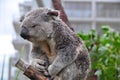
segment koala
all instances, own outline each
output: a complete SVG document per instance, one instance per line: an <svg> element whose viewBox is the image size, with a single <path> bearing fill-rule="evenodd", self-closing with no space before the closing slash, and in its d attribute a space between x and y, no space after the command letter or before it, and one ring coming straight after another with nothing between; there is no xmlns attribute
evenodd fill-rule
<svg viewBox="0 0 120 80"><path fill-rule="evenodd" d="M38 8L40 9L36 9L29 12L24 16L24 18L21 23L21 27L22 27L20 35L23 38L33 43L33 47L32 51L30 55L31 65L32 65L37 69L44 72L42 73L44 74L48 74L52 77L58 77L58 80L85 80L90 69L91 62L90 59L88 52L82 40L60 19L59 11L46 8Z"/></svg>

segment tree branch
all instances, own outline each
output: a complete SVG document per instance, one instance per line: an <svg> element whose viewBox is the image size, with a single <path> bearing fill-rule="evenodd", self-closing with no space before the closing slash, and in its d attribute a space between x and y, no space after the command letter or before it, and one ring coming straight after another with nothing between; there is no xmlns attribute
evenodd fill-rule
<svg viewBox="0 0 120 80"><path fill-rule="evenodd" d="M19 59L21 60L17 60L19 61L14 65L25 73L23 74L29 78L29 79L34 80L49 80L49 79L45 77L42 73L38 72L35 68L24 61L25 60Z"/></svg>

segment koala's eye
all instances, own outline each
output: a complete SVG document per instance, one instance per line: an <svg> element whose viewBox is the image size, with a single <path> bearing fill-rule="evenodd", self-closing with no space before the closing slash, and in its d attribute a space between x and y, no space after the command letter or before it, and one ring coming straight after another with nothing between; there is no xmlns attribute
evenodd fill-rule
<svg viewBox="0 0 120 80"><path fill-rule="evenodd" d="M30 27L34 28L37 27L35 26L37 25L34 25Z"/></svg>

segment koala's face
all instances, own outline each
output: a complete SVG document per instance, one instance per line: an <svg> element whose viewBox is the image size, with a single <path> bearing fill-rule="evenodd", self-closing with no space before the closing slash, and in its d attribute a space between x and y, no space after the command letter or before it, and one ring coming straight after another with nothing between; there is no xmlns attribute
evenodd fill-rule
<svg viewBox="0 0 120 80"><path fill-rule="evenodd" d="M58 11L53 11L49 9L45 8L39 8L41 9L37 9L30 12L25 16L23 20L21 25L22 29L20 34L22 38L26 39L30 41L40 41L45 40L52 31L52 25L51 20L53 20L53 16L56 17L58 16Z"/></svg>

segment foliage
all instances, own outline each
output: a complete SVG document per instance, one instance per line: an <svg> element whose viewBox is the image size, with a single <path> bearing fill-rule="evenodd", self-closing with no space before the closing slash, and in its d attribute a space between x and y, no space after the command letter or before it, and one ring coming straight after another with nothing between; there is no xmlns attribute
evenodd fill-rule
<svg viewBox="0 0 120 80"><path fill-rule="evenodd" d="M92 69L90 75L91 76L95 75L97 76L97 80L120 80L120 33L118 32L113 31L112 29L106 26L103 26L102 29L102 34L97 34L95 30L91 30L88 34L82 33L78 33L78 36L82 38L84 41L87 47L90 54L91 59L92 63L91 67Z"/></svg>

